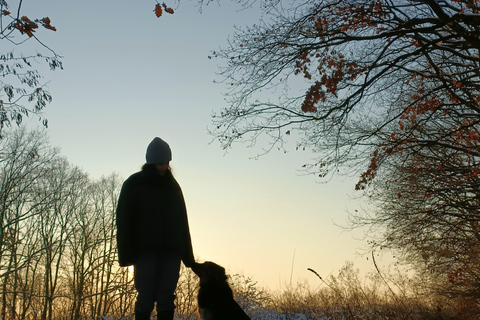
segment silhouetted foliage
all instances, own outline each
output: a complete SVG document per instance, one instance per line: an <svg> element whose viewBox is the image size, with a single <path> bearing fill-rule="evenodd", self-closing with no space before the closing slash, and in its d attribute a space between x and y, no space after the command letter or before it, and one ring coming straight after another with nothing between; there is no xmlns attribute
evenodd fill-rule
<svg viewBox="0 0 480 320"><path fill-rule="evenodd" d="M0 52L0 135L4 126L9 126L12 122L18 125L22 122L23 118L32 114L38 116L46 127L48 120L42 117L42 111L52 99L50 94L43 83L41 83L42 76L35 65L42 61L48 64L51 70L63 67L59 55L43 43L36 37L36 31L41 27L49 30L56 31L55 27L51 25L50 18L46 17L30 19L29 17L22 15L22 9L23 1L17 1L14 8L10 8L6 0L0 0L0 42L2 46L2 52ZM36 52L32 54L19 53L14 48L22 49L26 42L35 41ZM40 49L46 52L42 54Z"/></svg>
<svg viewBox="0 0 480 320"><path fill-rule="evenodd" d="M386 232L370 234L375 237L374 246L389 246L401 251L409 262L424 262L441 282L449 293L480 300L478 281L479 202L478 180L480 153L480 58L480 4L475 0L417 0L413 1L363 0L319 0L304 2L279 2L265 3L265 21L248 28L238 29L227 48L213 54L227 62L220 74L232 89L226 94L230 105L212 118L215 126L211 133L226 149L237 141L249 141L254 145L261 136L271 137L269 148L282 147L287 138L297 139L297 148L314 150L318 157L314 162L305 165L305 169L324 177L339 172L360 175L355 189L365 191L377 208L371 217L354 217L354 225L374 225Z"/></svg>

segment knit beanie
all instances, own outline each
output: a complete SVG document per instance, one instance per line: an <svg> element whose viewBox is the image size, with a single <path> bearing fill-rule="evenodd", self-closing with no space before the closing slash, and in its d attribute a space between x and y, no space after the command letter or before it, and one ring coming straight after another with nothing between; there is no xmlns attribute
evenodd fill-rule
<svg viewBox="0 0 480 320"><path fill-rule="evenodd" d="M158 137L155 137L147 147L146 156L146 163L149 164L162 163L171 161L172 157L171 150L168 144L164 141Z"/></svg>

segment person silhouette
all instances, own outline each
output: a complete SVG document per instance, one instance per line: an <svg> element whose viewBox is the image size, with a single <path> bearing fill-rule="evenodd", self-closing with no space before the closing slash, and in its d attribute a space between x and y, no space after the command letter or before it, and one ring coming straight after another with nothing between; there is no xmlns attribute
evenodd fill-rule
<svg viewBox="0 0 480 320"><path fill-rule="evenodd" d="M135 320L149 320L156 302L157 320L173 320L175 305L175 291L179 277L180 266L182 261L186 267L190 268L195 262L193 252L185 202L181 188L173 176L170 166L172 155L169 145L157 136L148 146L146 153L146 162L140 171L131 175L123 184L118 201L116 212L118 259L121 267L134 266L134 283L138 294L135 304Z"/></svg>

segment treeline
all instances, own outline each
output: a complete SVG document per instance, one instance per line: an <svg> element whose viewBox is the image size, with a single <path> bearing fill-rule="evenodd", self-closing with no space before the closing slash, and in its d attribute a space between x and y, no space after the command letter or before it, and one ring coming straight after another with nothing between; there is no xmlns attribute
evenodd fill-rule
<svg viewBox="0 0 480 320"><path fill-rule="evenodd" d="M115 174L95 180L61 156L59 150L50 145L45 130L29 131L22 128L6 132L0 143L0 320L36 319L41 320L133 319L134 304L136 297L132 269L117 267L115 208L123 179ZM352 264L347 264L336 277L318 278L318 288L311 290L306 284L270 292L260 289L254 281L244 276L234 275L229 278L237 300L254 320L299 319L411 319L476 319L479 313L474 305L445 297L436 290L431 273L409 277L401 273L394 275L379 274L362 281ZM191 272L183 267L176 293L176 319L199 320L196 303L198 278Z"/></svg>
<svg viewBox="0 0 480 320"><path fill-rule="evenodd" d="M24 129L16 129L5 133L0 142L0 319L96 319L108 314L119 318L132 312L135 295L131 270L118 267L116 250L115 209L122 180L115 174L94 181L84 172L71 164L59 154L59 150L51 146L44 131L28 131Z"/></svg>

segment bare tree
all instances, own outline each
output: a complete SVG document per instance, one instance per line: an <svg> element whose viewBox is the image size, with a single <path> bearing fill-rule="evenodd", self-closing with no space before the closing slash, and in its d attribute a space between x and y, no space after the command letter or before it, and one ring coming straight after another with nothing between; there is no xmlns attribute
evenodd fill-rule
<svg viewBox="0 0 480 320"><path fill-rule="evenodd" d="M226 60L226 65L221 71L224 80L231 88L227 95L230 106L214 116L213 136L226 148L236 141L249 141L253 143L263 135L270 137L271 147L280 146L288 136L298 137L297 148L310 148L318 153L318 159L310 168L322 176L335 172L341 165L343 170L365 170L365 162L374 158L373 153L377 152L376 160L380 160L397 150L390 144L405 145L405 141L389 139L393 134L408 138L408 143L423 146L434 144L444 148L460 148L441 141L445 130L427 141L417 140L406 123L428 121L433 114L457 112L472 127L478 119L478 51L480 47L478 36L480 20L476 14L478 7L474 1L383 1L379 0L335 1L325 0L292 4L293 8L287 8L285 3L274 2L267 6L267 19L252 27L238 30L227 48L213 54ZM449 127L451 136L458 132ZM473 152L467 148L462 148L466 152Z"/></svg>
<svg viewBox="0 0 480 320"><path fill-rule="evenodd" d="M41 272L39 255L43 252L40 239L38 236L38 227L36 219L27 219L25 224L21 227L21 232L24 236L24 238L18 241L21 250L20 257L30 257L28 262L25 267L16 272L16 276L18 280L18 284L15 288L13 295L17 295L19 300L18 304L12 303L12 306L19 309L15 313L17 314L19 319L30 319L35 317L35 311L40 309L35 306L35 302L38 296L38 292L37 288L40 284L41 280L40 276Z"/></svg>
<svg viewBox="0 0 480 320"><path fill-rule="evenodd" d="M116 234L115 213L120 187L122 182L118 175L113 174L107 177L103 177L92 186L92 195L95 215L98 216L97 226L99 227L99 237L102 241L99 247L98 254L99 269L94 280L96 296L94 296L95 300L92 304L95 305L95 315L98 317L106 316L109 312L115 311L114 299L116 288L114 281L115 272L118 270L116 248Z"/></svg>
<svg viewBox="0 0 480 320"><path fill-rule="evenodd" d="M480 224L478 210L480 197L479 190L479 178L472 167L477 167L462 153L457 151L445 152L447 150L439 149L424 149L402 163L385 164L381 179L375 181L367 193L373 206L373 215L367 216L362 213L355 215L351 225L357 226L366 225L381 232L373 233L374 239L371 243L374 248L392 248L399 252L404 260L415 265L421 269L426 268L434 278L438 290L452 297L460 297L470 299L480 299L478 288L480 284L480 274L477 266L480 262Z"/></svg>
<svg viewBox="0 0 480 320"><path fill-rule="evenodd" d="M254 145L262 136L270 138L266 152L275 146L282 148L287 138L297 139L297 148L310 148L319 156L304 168L322 177L330 176L338 171L360 175L355 188L370 196L377 209L372 216L357 220L378 227L385 232L375 239L375 244L394 247L412 261L425 261L434 270L471 285L462 287L463 294L479 297L476 267L478 252L478 181L480 150L480 19L478 2L467 0L418 0L414 1L366 0L320 0L304 2L273 2L266 4L265 19L257 25L237 30L228 47L213 54L227 61L221 73L225 82L231 86L226 95L230 106L214 116L212 133L226 149L237 141L248 141ZM465 270L470 270L468 280Z"/></svg>
<svg viewBox="0 0 480 320"><path fill-rule="evenodd" d="M85 316L92 318L101 318L106 315L109 310L114 311L114 295L116 294L115 273L119 271L116 258L115 227L115 209L121 183L119 178L115 174L97 181L88 183L82 193L84 197L84 205L77 205L77 210L74 214L75 218L72 222L73 233L69 240L70 253L69 257L71 269L69 282L73 299L72 312L71 317L75 319Z"/></svg>
<svg viewBox="0 0 480 320"><path fill-rule="evenodd" d="M43 207L38 219L39 227L39 232L45 252L42 256L42 266L44 269L44 286L43 307L41 319L52 319L53 314L54 300L59 297L62 292L57 291L64 275L69 269L65 270L65 256L68 251L68 245L76 231L71 227L77 212L84 210L83 191L85 186L88 181L88 176L77 168L72 167L65 159L60 158L48 169L46 177L43 181L42 187L38 191L38 196L43 197L46 192L50 200L48 206Z"/></svg>
<svg viewBox="0 0 480 320"><path fill-rule="evenodd" d="M47 200L43 198L36 202L33 195L47 168L57 155L57 151L48 145L45 134L39 131L28 132L23 128L9 133L0 143L0 200L0 279L2 279L2 298L1 315L5 316L7 305L7 293L12 291L11 303L16 304L16 289L19 285L19 277L21 269L28 267L32 258L39 255L42 248L32 242L31 234L26 233L32 225L28 222L40 214L39 207L44 205ZM14 312L13 305L9 308ZM25 246L27 242L29 246Z"/></svg>
<svg viewBox="0 0 480 320"><path fill-rule="evenodd" d="M87 174L72 165L49 145L44 131L27 132L24 128L5 131L5 138L0 140L0 195L1 203L0 218L0 317L5 320L21 318L58 319L86 319L128 315L132 313L135 296L132 271L117 266L115 232L115 209L122 180L115 174L93 182Z"/></svg>
<svg viewBox="0 0 480 320"><path fill-rule="evenodd" d="M198 319L198 311L197 298L199 281L197 276L189 269L186 268L182 265L180 272L180 276L175 293L176 297L175 303L176 307L176 313L179 318L187 320L193 320Z"/></svg>

